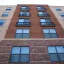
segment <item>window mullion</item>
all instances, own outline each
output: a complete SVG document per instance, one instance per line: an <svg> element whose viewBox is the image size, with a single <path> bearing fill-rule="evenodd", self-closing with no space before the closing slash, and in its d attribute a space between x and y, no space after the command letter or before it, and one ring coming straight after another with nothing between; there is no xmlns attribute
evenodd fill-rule
<svg viewBox="0 0 64 64"><path fill-rule="evenodd" d="M22 30L22 39L23 37L23 28Z"/></svg>
<svg viewBox="0 0 64 64"><path fill-rule="evenodd" d="M56 46L55 46L57 57L58 55L58 59L60 62L60 60L57 49L56 50Z"/></svg>
<svg viewBox="0 0 64 64"><path fill-rule="evenodd" d="M49 28L49 32L51 39L52 37L50 31L50 30Z"/></svg>
<svg viewBox="0 0 64 64"><path fill-rule="evenodd" d="M20 51L19 58L19 62L21 62L21 48L20 46Z"/></svg>

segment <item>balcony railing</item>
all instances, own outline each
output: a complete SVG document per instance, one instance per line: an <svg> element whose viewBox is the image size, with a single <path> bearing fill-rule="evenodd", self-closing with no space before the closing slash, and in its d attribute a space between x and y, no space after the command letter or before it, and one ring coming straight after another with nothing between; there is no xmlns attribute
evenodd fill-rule
<svg viewBox="0 0 64 64"><path fill-rule="evenodd" d="M42 15L38 14L39 16L44 17L50 17L50 15L48 14L40 14Z"/></svg>
<svg viewBox="0 0 64 64"><path fill-rule="evenodd" d="M55 27L55 24L52 22L40 22L41 26L53 27Z"/></svg>
<svg viewBox="0 0 64 64"><path fill-rule="evenodd" d="M45 8L41 8L43 9L36 9L39 11L46 11L48 9Z"/></svg>
<svg viewBox="0 0 64 64"><path fill-rule="evenodd" d="M31 23L29 22L18 22L17 21L16 26L21 27L22 26L26 27L27 25L27 27L31 26Z"/></svg>

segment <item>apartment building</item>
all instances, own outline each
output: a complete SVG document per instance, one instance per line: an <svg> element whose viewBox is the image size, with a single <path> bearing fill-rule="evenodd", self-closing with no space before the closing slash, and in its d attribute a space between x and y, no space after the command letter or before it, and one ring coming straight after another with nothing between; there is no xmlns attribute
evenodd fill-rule
<svg viewBox="0 0 64 64"><path fill-rule="evenodd" d="M16 8L16 6L0 6L0 40L4 39L4 37L6 33L11 20L13 15Z"/></svg>
<svg viewBox="0 0 64 64"><path fill-rule="evenodd" d="M18 4L16 7L16 9L13 15L13 17L10 23L7 31L5 35L5 37L0 43L0 64L64 64L64 31L57 19L48 5L35 5Z"/></svg>
<svg viewBox="0 0 64 64"><path fill-rule="evenodd" d="M64 6L50 6L50 8L58 20L64 30Z"/></svg>

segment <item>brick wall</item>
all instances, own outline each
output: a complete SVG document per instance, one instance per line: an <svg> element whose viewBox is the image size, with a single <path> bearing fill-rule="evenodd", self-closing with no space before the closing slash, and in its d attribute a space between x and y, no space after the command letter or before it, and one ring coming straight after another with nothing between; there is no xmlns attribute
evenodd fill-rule
<svg viewBox="0 0 64 64"><path fill-rule="evenodd" d="M64 45L64 40L58 39L60 40L4 40L0 42L0 64L22 64L20 63L9 63L10 53L13 45L14 46L29 46L30 48L30 63L21 63L24 64L64 64L64 63L58 62L51 63L49 57L48 53L47 46L52 45Z"/></svg>
<svg viewBox="0 0 64 64"><path fill-rule="evenodd" d="M45 6L43 7L47 9L46 11L50 16L51 21L55 23L56 26L54 27L41 27L40 24L40 18L46 18L44 17L40 17L36 14L38 14L37 8L36 10L37 5L24 5L25 6L29 6L30 10L29 11L31 15L30 17L19 17L19 13L22 11L20 9L23 5L17 5L16 9L10 24L8 28L7 32L5 36L5 38L14 38L15 37L15 33L17 28L29 28L30 30L30 38L43 38L44 36L43 31L42 33L42 29L47 28L55 28L59 37L59 38L63 38L64 36L64 31L56 18L50 9L49 6L45 5L41 5L41 6ZM17 23L19 18L29 18L31 23L31 26L29 27L16 27L16 21ZM47 18L49 18L48 16Z"/></svg>

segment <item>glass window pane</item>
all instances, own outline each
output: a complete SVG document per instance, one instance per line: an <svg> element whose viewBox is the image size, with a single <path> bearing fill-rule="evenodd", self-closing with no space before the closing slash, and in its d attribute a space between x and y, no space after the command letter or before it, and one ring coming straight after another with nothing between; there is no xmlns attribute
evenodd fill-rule
<svg viewBox="0 0 64 64"><path fill-rule="evenodd" d="M21 47L21 54L29 54L29 47Z"/></svg>
<svg viewBox="0 0 64 64"><path fill-rule="evenodd" d="M57 11L61 11L61 9L60 8L56 8Z"/></svg>
<svg viewBox="0 0 64 64"><path fill-rule="evenodd" d="M64 61L64 54L58 54L59 56L60 61Z"/></svg>
<svg viewBox="0 0 64 64"><path fill-rule="evenodd" d="M44 14L42 12L38 12L40 14Z"/></svg>
<svg viewBox="0 0 64 64"><path fill-rule="evenodd" d="M46 22L50 22L50 19L46 19Z"/></svg>
<svg viewBox="0 0 64 64"><path fill-rule="evenodd" d="M42 23L40 24L42 25L46 25L46 22Z"/></svg>
<svg viewBox="0 0 64 64"><path fill-rule="evenodd" d="M29 55L21 55L20 63L21 62L29 62Z"/></svg>
<svg viewBox="0 0 64 64"><path fill-rule="evenodd" d="M25 19L24 22L29 22L29 19Z"/></svg>
<svg viewBox="0 0 64 64"><path fill-rule="evenodd" d="M0 22L4 22L6 20L0 20Z"/></svg>
<svg viewBox="0 0 64 64"><path fill-rule="evenodd" d="M1 27L4 23L4 20L0 20L0 25Z"/></svg>
<svg viewBox="0 0 64 64"><path fill-rule="evenodd" d="M44 14L42 12L38 12L39 16L42 16Z"/></svg>
<svg viewBox="0 0 64 64"><path fill-rule="evenodd" d="M23 29L23 33L29 33L29 29Z"/></svg>
<svg viewBox="0 0 64 64"><path fill-rule="evenodd" d="M23 34L23 38L29 38L29 34Z"/></svg>
<svg viewBox="0 0 64 64"><path fill-rule="evenodd" d="M43 29L44 34L45 33L49 33L49 29Z"/></svg>
<svg viewBox="0 0 64 64"><path fill-rule="evenodd" d="M59 61L57 54L50 54L50 57L51 61Z"/></svg>
<svg viewBox="0 0 64 64"><path fill-rule="evenodd" d="M47 38L51 38L50 34L48 33L47 35L45 32L44 37Z"/></svg>
<svg viewBox="0 0 64 64"><path fill-rule="evenodd" d="M25 10L26 8L27 7L22 7L22 10Z"/></svg>
<svg viewBox="0 0 64 64"><path fill-rule="evenodd" d="M9 7L7 8L5 9L7 10L11 10L13 8Z"/></svg>
<svg viewBox="0 0 64 64"><path fill-rule="evenodd" d="M15 37L18 38L22 38L23 37L22 34L17 33Z"/></svg>
<svg viewBox="0 0 64 64"><path fill-rule="evenodd" d="M48 52L51 53L56 53L56 50L54 46L48 46Z"/></svg>
<svg viewBox="0 0 64 64"><path fill-rule="evenodd" d="M19 19L19 22L24 22L24 19Z"/></svg>
<svg viewBox="0 0 64 64"><path fill-rule="evenodd" d="M59 14L62 15L60 16L64 17L64 12L63 12Z"/></svg>
<svg viewBox="0 0 64 64"><path fill-rule="evenodd" d="M19 62L19 55L11 55L10 62Z"/></svg>
<svg viewBox="0 0 64 64"><path fill-rule="evenodd" d="M64 49L63 46L56 46L57 52L60 53L64 53Z"/></svg>
<svg viewBox="0 0 64 64"><path fill-rule="evenodd" d="M20 12L21 17L22 15L22 13L24 12Z"/></svg>
<svg viewBox="0 0 64 64"><path fill-rule="evenodd" d="M10 54L20 54L20 47L12 47L12 53Z"/></svg>
<svg viewBox="0 0 64 64"><path fill-rule="evenodd" d="M58 38L57 34L55 33L51 33L51 37L54 38Z"/></svg>
<svg viewBox="0 0 64 64"><path fill-rule="evenodd" d="M50 29L50 33L56 33L55 29Z"/></svg>
<svg viewBox="0 0 64 64"><path fill-rule="evenodd" d="M5 12L2 14L9 14L9 12Z"/></svg>
<svg viewBox="0 0 64 64"><path fill-rule="evenodd" d="M38 10L43 10L43 7L42 6L38 6L37 9Z"/></svg>
<svg viewBox="0 0 64 64"><path fill-rule="evenodd" d="M18 29L17 28L16 33L22 33L22 29Z"/></svg>
<svg viewBox="0 0 64 64"><path fill-rule="evenodd" d="M40 22L46 22L45 19L40 19Z"/></svg>
<svg viewBox="0 0 64 64"><path fill-rule="evenodd" d="M4 12L2 16L8 16L9 12Z"/></svg>

